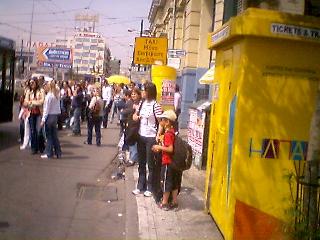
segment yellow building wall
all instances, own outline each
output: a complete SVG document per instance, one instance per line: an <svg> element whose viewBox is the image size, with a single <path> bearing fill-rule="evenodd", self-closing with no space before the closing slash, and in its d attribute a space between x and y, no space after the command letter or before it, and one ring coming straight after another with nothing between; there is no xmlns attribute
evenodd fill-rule
<svg viewBox="0 0 320 240"><path fill-rule="evenodd" d="M208 33L211 29L212 23L212 0L201 0L201 8L200 15L201 13L199 28L199 39L197 53L198 51L197 67L200 68L208 68L208 65L210 56L210 52L208 48L207 47L207 38L206 38Z"/></svg>
<svg viewBox="0 0 320 240"><path fill-rule="evenodd" d="M320 22L313 18L305 18L263 10L250 9L242 16L234 19L222 28L229 27L229 31L212 41L212 37L215 33L210 36L209 46L213 46L217 51L214 85L218 87L213 94L210 132L209 139L206 189L207 203L207 208L212 215L226 239L283 239L282 230L282 223L288 220L285 211L290 208L291 198L288 180L284 176L289 172L295 173L293 158L305 158L305 151L304 142L308 141L311 117L313 113L316 89L319 83L320 75L320 41L316 38L275 34L271 32L271 25L275 23L283 23L289 26L299 26L303 29L319 29Z"/></svg>

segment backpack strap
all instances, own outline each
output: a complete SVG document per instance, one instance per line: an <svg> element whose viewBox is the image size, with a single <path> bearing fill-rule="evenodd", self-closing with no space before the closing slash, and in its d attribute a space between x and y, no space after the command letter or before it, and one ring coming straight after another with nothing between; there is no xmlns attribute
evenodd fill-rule
<svg viewBox="0 0 320 240"><path fill-rule="evenodd" d="M139 115L143 104L145 100L142 100L138 109L137 115L138 114Z"/></svg>
<svg viewBox="0 0 320 240"><path fill-rule="evenodd" d="M159 122L155 114L155 106L157 102L155 100L155 103L153 105L153 114L155 119L156 127L157 132L158 130Z"/></svg>

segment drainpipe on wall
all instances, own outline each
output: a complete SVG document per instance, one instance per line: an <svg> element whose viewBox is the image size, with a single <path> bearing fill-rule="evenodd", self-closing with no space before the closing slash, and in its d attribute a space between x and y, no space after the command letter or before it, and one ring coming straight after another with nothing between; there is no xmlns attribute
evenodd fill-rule
<svg viewBox="0 0 320 240"><path fill-rule="evenodd" d="M175 45L175 36L176 20L176 0L172 0L174 1L173 12L173 30L172 39L172 43L171 48L174 49Z"/></svg>
<svg viewBox="0 0 320 240"><path fill-rule="evenodd" d="M216 3L216 0L213 0L212 15L212 19L211 32L213 32L214 31L215 19ZM211 48L210 52L209 63L209 69L211 66L212 58L213 54L213 50Z"/></svg>

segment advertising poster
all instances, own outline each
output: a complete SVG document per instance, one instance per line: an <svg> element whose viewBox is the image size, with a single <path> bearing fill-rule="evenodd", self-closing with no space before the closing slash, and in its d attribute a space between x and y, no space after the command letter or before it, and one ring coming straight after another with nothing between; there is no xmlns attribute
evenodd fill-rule
<svg viewBox="0 0 320 240"><path fill-rule="evenodd" d="M197 109L190 109L189 111L190 117L188 129L188 142L191 146L192 147L195 158L200 157L201 157L202 153L203 145L203 139L204 129L205 117L206 115L204 111L201 111Z"/></svg>
<svg viewBox="0 0 320 240"><path fill-rule="evenodd" d="M175 81L169 80L163 80L162 85L162 91L161 104L164 105L174 105L174 101L175 85L176 87Z"/></svg>

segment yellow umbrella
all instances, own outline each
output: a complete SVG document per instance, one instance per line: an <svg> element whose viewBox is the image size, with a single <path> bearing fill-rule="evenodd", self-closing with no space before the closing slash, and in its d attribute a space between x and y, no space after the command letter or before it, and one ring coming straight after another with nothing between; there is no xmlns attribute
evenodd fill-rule
<svg viewBox="0 0 320 240"><path fill-rule="evenodd" d="M113 75L111 76L107 79L109 84L114 83L114 84L118 84L122 83L124 84L128 84L130 83L130 79L128 77L120 75Z"/></svg>

